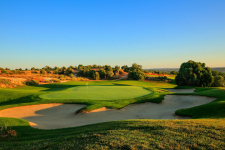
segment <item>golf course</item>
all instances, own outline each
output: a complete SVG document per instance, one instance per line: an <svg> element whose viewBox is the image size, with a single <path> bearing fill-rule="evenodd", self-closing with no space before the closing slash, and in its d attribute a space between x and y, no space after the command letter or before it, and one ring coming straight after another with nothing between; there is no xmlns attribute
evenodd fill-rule
<svg viewBox="0 0 225 150"><path fill-rule="evenodd" d="M180 87L173 82L153 82L125 80L119 81L70 81L62 83L57 83L28 86L10 89L0 89L0 126L9 128L18 132L16 137L1 138L1 149L68 149L76 147L78 149L221 149L225 148L225 112L224 108L225 96L225 88L205 88L189 86ZM173 135L173 139L169 138Z"/></svg>

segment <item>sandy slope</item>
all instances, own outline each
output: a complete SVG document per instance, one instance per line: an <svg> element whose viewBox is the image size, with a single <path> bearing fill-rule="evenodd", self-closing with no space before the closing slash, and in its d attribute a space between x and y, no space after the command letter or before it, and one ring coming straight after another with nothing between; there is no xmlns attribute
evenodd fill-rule
<svg viewBox="0 0 225 150"><path fill-rule="evenodd" d="M193 93L195 89L166 89L166 90L177 93Z"/></svg>
<svg viewBox="0 0 225 150"><path fill-rule="evenodd" d="M188 117L184 117L176 116L175 113L176 110L184 108L187 108L208 103L215 100L217 98L213 98L201 96L171 95L167 95L162 103L158 104L149 102L140 104L132 104L120 110L100 109L99 111L95 111L90 113L82 113L75 115L76 110L86 106L85 105L77 104L45 104L28 106L24 106L6 109L0 111L0 117L8 117L19 118L24 119L29 121L31 126L42 129L52 129L72 127L80 126L90 124L108 121L120 120L133 119L189 119Z"/></svg>

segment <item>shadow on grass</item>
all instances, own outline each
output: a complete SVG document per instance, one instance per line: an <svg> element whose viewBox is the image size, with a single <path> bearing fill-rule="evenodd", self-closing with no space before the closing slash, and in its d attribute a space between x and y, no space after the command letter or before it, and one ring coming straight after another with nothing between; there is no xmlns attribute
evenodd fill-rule
<svg viewBox="0 0 225 150"><path fill-rule="evenodd" d="M81 86L87 86L85 85L74 85L58 84L45 84L41 85L31 85L34 87L38 87L49 88L45 90L42 90L42 92L49 91L62 91L67 89L70 88ZM113 85L87 85L90 86L131 86L133 85L123 84L116 84L116 83Z"/></svg>
<svg viewBox="0 0 225 150"><path fill-rule="evenodd" d="M0 109L1 111L1 107L7 105L15 105L20 104L20 105L24 103L33 103L38 101L42 99L39 98L39 95L28 95L30 96L19 97L21 98L14 99L7 101L0 102Z"/></svg>

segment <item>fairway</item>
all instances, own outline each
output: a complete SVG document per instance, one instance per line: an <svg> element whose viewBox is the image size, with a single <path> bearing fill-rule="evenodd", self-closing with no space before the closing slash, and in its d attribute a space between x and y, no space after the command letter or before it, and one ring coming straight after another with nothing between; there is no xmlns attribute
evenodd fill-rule
<svg viewBox="0 0 225 150"><path fill-rule="evenodd" d="M110 100L127 99L139 97L146 95L152 94L154 92L144 89L143 87L133 86L79 86L71 88L70 88L64 91L50 93L41 95L40 97L44 99L83 99L102 100Z"/></svg>

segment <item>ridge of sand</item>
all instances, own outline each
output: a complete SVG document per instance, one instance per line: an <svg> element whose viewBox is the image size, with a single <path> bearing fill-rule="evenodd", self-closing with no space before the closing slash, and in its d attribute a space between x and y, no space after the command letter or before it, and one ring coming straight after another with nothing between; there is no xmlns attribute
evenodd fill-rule
<svg viewBox="0 0 225 150"><path fill-rule="evenodd" d="M175 111L179 109L188 108L208 103L217 99L215 98L202 96L186 95L166 95L164 100L160 104L148 102L139 104L131 104L119 110L103 108L101 108L96 111L92 111L92 113L80 113L75 115L76 111L86 106L81 104L44 104L16 107L8 109L2 110L0 112L0 117L8 117L24 119L30 122L30 125L35 128L44 129L54 129L72 127L80 126L97 123L109 121L121 120L134 119L190 119L190 117L186 117L180 116L175 115Z"/></svg>
<svg viewBox="0 0 225 150"><path fill-rule="evenodd" d="M114 110L106 107L104 107L90 111L86 112L83 113L87 113L98 112L111 110Z"/></svg>

